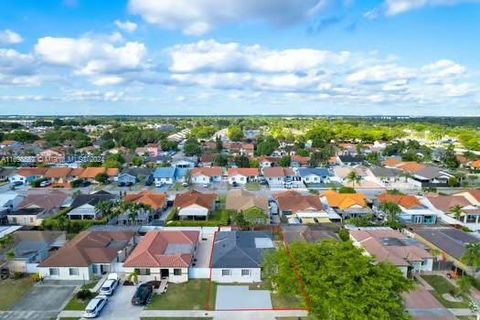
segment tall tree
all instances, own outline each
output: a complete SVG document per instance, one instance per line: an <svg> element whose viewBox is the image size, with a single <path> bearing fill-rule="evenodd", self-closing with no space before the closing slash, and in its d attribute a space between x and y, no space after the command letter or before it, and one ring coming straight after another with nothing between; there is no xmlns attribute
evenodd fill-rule
<svg viewBox="0 0 480 320"><path fill-rule="evenodd" d="M467 245L466 249L462 258L462 262L463 262L467 265L475 268L476 269L480 268L480 244L478 243L472 243Z"/></svg>
<svg viewBox="0 0 480 320"><path fill-rule="evenodd" d="M355 185L359 183L361 183L360 182L362 178L355 170L352 170L346 177L346 179L347 181L352 183L352 187L355 188Z"/></svg>
<svg viewBox="0 0 480 320"><path fill-rule="evenodd" d="M463 210L461 206L457 204L458 205L453 206L450 208L450 212L454 217L456 219L460 221L461 218L463 213Z"/></svg>

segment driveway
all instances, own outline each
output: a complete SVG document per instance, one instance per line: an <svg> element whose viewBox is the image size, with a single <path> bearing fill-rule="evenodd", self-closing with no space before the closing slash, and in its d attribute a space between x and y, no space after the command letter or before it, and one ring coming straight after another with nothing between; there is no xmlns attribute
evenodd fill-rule
<svg viewBox="0 0 480 320"><path fill-rule="evenodd" d="M268 290L249 290L249 286L237 285L217 285L216 310L243 310L266 309L272 309L272 305L270 293Z"/></svg>
<svg viewBox="0 0 480 320"><path fill-rule="evenodd" d="M101 313L99 319L115 320L116 319L140 319L140 314L143 310L143 307L139 306L133 306L131 303L131 299L134 294L137 287L135 286L126 286L120 285L117 289L113 296L109 297L108 303L105 308Z"/></svg>
<svg viewBox="0 0 480 320"><path fill-rule="evenodd" d="M66 284L58 284L58 282L45 282L36 284L29 293L13 307L11 311L1 314L0 319L33 319L37 320L50 319L59 313L70 299L74 291L79 284L74 282Z"/></svg>

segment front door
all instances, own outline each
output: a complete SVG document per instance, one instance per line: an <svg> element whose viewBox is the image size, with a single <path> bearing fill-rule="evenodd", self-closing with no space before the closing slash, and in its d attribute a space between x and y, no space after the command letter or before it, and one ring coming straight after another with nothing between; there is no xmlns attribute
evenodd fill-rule
<svg viewBox="0 0 480 320"><path fill-rule="evenodd" d="M169 276L169 269L161 269L161 277L162 279L170 277Z"/></svg>

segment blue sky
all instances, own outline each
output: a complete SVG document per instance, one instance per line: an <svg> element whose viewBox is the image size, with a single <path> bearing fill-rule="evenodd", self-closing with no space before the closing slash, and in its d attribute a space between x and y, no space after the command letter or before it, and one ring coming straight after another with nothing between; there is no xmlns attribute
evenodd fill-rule
<svg viewBox="0 0 480 320"><path fill-rule="evenodd" d="M479 56L480 0L223 0L124 0L108 1L86 0L0 0L0 114L33 114L38 115L81 114L367 114L450 115L455 116L480 115L480 61Z"/></svg>

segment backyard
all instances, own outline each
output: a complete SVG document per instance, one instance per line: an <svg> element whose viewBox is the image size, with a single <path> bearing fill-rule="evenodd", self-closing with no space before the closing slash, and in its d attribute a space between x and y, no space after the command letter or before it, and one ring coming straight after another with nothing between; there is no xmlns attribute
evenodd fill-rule
<svg viewBox="0 0 480 320"><path fill-rule="evenodd" d="M466 300L458 302L446 300L443 296L444 294L448 294L452 292L456 287L441 275L423 275L422 278L435 290L431 292L440 303L447 308L469 308L469 304Z"/></svg>
<svg viewBox="0 0 480 320"><path fill-rule="evenodd" d="M19 279L8 279L0 281L0 310L4 311L9 310L32 288L34 283L31 277L23 277Z"/></svg>
<svg viewBox="0 0 480 320"><path fill-rule="evenodd" d="M192 280L186 283L178 284L171 283L169 284L167 293L160 295L154 295L151 302L146 309L151 310L205 310L207 302L211 306L215 306L216 288L216 284L212 282L211 287L210 298L208 298L209 294L209 280Z"/></svg>

